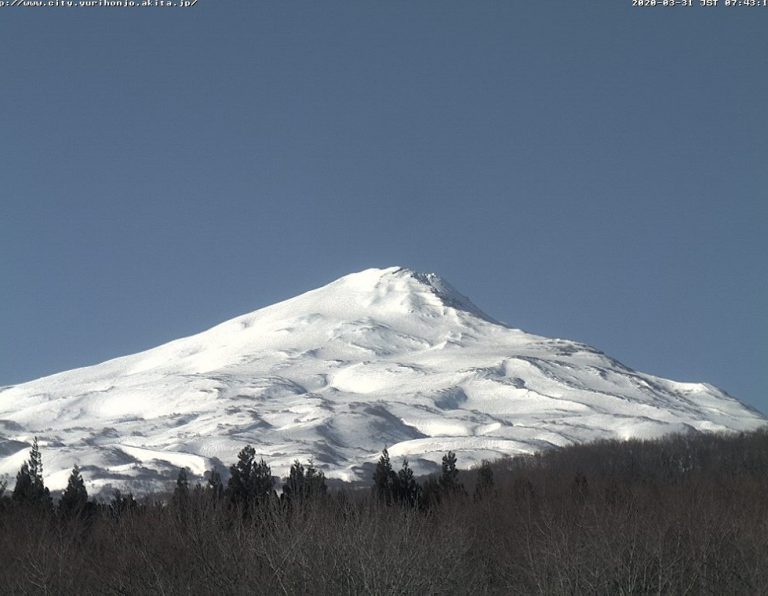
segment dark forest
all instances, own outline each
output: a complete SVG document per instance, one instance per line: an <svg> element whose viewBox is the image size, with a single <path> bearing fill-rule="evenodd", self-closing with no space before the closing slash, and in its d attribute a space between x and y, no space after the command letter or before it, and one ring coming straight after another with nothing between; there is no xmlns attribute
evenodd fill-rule
<svg viewBox="0 0 768 596"><path fill-rule="evenodd" d="M116 492L108 502L89 501L78 469L74 469L65 495L52 500L38 473L44 456L35 447L19 473L16 489L0 493L0 592L12 594L362 594L683 594L768 593L768 430L730 435L702 434L678 435L652 441L605 441L497 461L472 470L459 470L461 454L446 453L441 474L415 479L406 462L390 460L384 451L368 488L327 488L324 476L311 464L295 463L288 478L276 483L266 462L256 462L252 448L241 451L226 482L213 473L203 485L192 485L183 469L167 494L140 498Z"/></svg>

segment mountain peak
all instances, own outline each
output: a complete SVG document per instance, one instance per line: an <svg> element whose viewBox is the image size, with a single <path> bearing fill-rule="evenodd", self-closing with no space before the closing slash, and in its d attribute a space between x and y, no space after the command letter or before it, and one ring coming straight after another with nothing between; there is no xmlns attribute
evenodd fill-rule
<svg viewBox="0 0 768 596"><path fill-rule="evenodd" d="M458 291L447 281L435 272L418 272L407 267L393 266L386 268L371 268L344 276L324 288L335 289L342 287L356 293L370 306L380 306L386 303L390 305L397 303L402 307L408 307L410 314L421 309L432 310L439 309L443 315L448 308L468 313L489 322L497 323L494 319L482 312L469 298ZM370 295L366 301L365 294Z"/></svg>
<svg viewBox="0 0 768 596"><path fill-rule="evenodd" d="M668 432L754 429L766 423L763 416L710 385L674 382L634 371L582 343L533 335L495 323L440 276L396 266L352 273L322 287L225 322L210 329L140 353L0 389L0 476L13 476L26 457L31 438L39 435L41 447L56 446L46 465L46 482L52 489L62 489L75 462L87 471L89 493L123 487L135 492L164 489L182 466L198 476L215 465L223 472L242 447L250 443L278 474L286 474L294 460L312 458L332 478L367 479L382 447L387 446L392 457L407 457L418 474L436 470L446 450L458 452L463 466L487 459L602 438L654 437Z"/></svg>

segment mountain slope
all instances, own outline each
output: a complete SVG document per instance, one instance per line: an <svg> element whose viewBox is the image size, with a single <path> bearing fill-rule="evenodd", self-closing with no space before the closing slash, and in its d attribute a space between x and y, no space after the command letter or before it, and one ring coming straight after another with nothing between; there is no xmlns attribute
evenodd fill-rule
<svg viewBox="0 0 768 596"><path fill-rule="evenodd" d="M394 457L407 456L417 471L429 471L448 448L460 452L459 462L465 466L490 458L601 438L650 437L673 431L748 430L765 424L764 417L711 385L671 381L636 372L584 344L532 335L495 322L439 277L398 268L372 269L343 277L331 284L147 351L0 389L0 474L13 475L24 460L33 436L38 435L46 463L46 481L52 489L63 488L72 464L79 463L93 493L114 484L139 492L164 487L180 465L199 475L213 465L229 464L248 442L282 475L293 460L311 458L331 476L346 479L364 478L384 445Z"/></svg>

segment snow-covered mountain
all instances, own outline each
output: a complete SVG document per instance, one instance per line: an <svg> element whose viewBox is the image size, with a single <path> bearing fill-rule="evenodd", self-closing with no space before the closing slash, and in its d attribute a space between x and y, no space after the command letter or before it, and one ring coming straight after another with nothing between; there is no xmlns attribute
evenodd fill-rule
<svg viewBox="0 0 768 596"><path fill-rule="evenodd" d="M165 487L181 465L200 475L213 465L230 464L243 446L251 443L277 474L284 474L294 459L313 459L330 477L364 480L385 445L396 462L405 455L418 472L431 471L447 449L457 451L460 464L467 467L483 459L604 438L652 437L675 431L751 430L767 423L763 416L711 385L667 380L634 371L585 344L529 334L492 320L437 275L417 273L401 267L353 273L318 289L231 320L203 332L140 353L0 389L0 472L12 481L35 435L39 436L49 488L63 488L73 463L79 463L91 493L111 485L139 492Z"/></svg>

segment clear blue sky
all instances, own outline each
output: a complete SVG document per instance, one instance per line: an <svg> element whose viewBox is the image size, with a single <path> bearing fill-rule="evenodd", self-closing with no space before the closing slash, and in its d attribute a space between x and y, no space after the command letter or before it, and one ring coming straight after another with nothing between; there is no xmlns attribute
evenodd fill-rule
<svg viewBox="0 0 768 596"><path fill-rule="evenodd" d="M488 1L257 1L202 0L192 9L0 9L2 108L0 118L0 386L150 348L371 266L402 265L440 273L493 317L532 332L588 342L636 369L670 378L713 383L766 412L768 346L768 8L632 8L630 0Z"/></svg>

